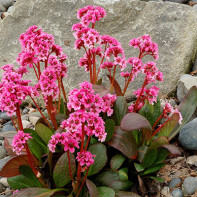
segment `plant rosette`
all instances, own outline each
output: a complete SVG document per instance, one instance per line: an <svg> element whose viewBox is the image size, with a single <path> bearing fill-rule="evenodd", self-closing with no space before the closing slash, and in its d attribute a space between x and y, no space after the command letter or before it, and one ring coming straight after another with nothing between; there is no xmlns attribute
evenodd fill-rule
<svg viewBox="0 0 197 197"><path fill-rule="evenodd" d="M158 48L149 35L145 35L131 40L129 45L139 50L139 56L126 58L121 44L114 38L108 35L102 35L94 29L96 22L105 17L106 13L103 8L96 6L87 6L77 11L77 18L81 21L71 27L74 33L76 50L83 50L85 54L79 61L79 66L84 68L89 75L90 82L85 81L79 84L79 87L72 90L67 95L62 80L67 77L66 54L62 53L62 48L54 43L54 37L34 25L19 37L22 51L16 59L19 66L16 70L13 65L5 65L0 68L4 70L0 85L0 110L8 113L17 131L12 142L13 150L11 159L6 163L0 171L0 176L7 177L10 187L15 190L12 196L61 196L78 197L88 196L92 197L139 196L137 194L130 192L132 185L147 178L163 181L154 174L164 166L165 159L171 154L175 155L180 154L179 150L168 142L176 135L182 126L187 123L194 112L197 104L197 88L193 86L180 105L175 110L167 101L162 108L158 96L159 88L154 85L157 81L163 81L163 75L158 69L155 62L158 58ZM40 118L34 129L24 129L21 118L20 106L28 95L39 111L31 114ZM140 72L144 74L144 82L141 88L135 91L136 99L129 107L124 96L129 85ZM22 79L24 74L28 75L29 69L33 69L38 83L31 87L30 80ZM102 85L102 79L98 79L101 70L105 70L110 84L109 90ZM47 113L43 113L35 101L37 97L43 97ZM126 82L122 89L115 78L117 69L123 71L119 74ZM148 55L152 56L155 61L143 63L142 58Z"/></svg>

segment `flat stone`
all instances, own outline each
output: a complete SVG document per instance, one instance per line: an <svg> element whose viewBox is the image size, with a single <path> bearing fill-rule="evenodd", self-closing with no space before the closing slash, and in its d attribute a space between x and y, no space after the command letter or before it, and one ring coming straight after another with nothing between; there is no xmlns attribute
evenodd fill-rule
<svg viewBox="0 0 197 197"><path fill-rule="evenodd" d="M8 120L6 121L11 120L10 116L7 115L6 112L2 112L1 117L0 118L4 120Z"/></svg>
<svg viewBox="0 0 197 197"><path fill-rule="evenodd" d="M186 161L187 164L197 166L197 155L192 155L194 156L189 156Z"/></svg>
<svg viewBox="0 0 197 197"><path fill-rule="evenodd" d="M9 13L10 13L14 10L14 6L10 6L7 11Z"/></svg>
<svg viewBox="0 0 197 197"><path fill-rule="evenodd" d="M177 95L177 97L178 101L182 102L181 101L188 92L189 90L192 86L196 86L197 84L197 76L185 75L183 75L178 82Z"/></svg>
<svg viewBox="0 0 197 197"><path fill-rule="evenodd" d="M74 89L79 83L88 79L88 74L84 72L84 68L77 67L79 59L85 53L81 51L75 51L74 46L74 38L71 31L72 25L78 22L75 11L87 5L99 5L105 8L107 13L107 17L95 25L101 35L106 34L114 37L122 43L127 58L140 55L138 51L129 46L129 40L147 34L151 36L154 42L158 43L160 57L157 63L158 67L164 74L164 82L159 84L162 93L168 93L175 90L179 79L182 75L188 72L191 64L194 60L197 48L197 23L195 11L192 7L180 4L176 4L169 2L149 2L126 0L89 0L85 1L79 0L60 1L48 0L41 0L43 1L33 0L29 1L25 0L21 0L16 2L13 12L3 20L0 26L0 65L13 63L21 50L21 47L18 40L19 36L24 32L32 25L37 25L46 32L54 35L56 43L61 46L68 57L69 61L67 61L68 69L68 77L64 81L67 89ZM135 89L141 87L145 76L141 76L140 78L135 80L131 87ZM27 78L32 80L32 84L36 84L36 78L31 70ZM105 72L101 72L99 77L104 77L104 82L108 81ZM124 80L118 76L118 80L123 87ZM152 61L153 59L147 56L143 61ZM2 71L0 71L0 76L2 75Z"/></svg>
<svg viewBox="0 0 197 197"><path fill-rule="evenodd" d="M5 189L5 188L1 183L0 185L0 193L2 193Z"/></svg>
<svg viewBox="0 0 197 197"><path fill-rule="evenodd" d="M2 146L0 146L0 159L3 159L5 156L6 155L6 151L4 147Z"/></svg>
<svg viewBox="0 0 197 197"><path fill-rule="evenodd" d="M22 115L21 118L23 120L29 120L29 116L25 114L26 115Z"/></svg>
<svg viewBox="0 0 197 197"><path fill-rule="evenodd" d="M196 131L197 125L197 118L194 119L182 127L179 133L179 137L178 139L182 146L188 149L193 150L197 150L197 129Z"/></svg>
<svg viewBox="0 0 197 197"><path fill-rule="evenodd" d="M6 187L9 187L9 185L7 181L7 178L3 177L5 178L1 178L0 181L1 184Z"/></svg>
<svg viewBox="0 0 197 197"><path fill-rule="evenodd" d="M179 185L180 185L181 181L181 180L178 176L177 178L173 178L169 183L169 185L168 185L170 189L172 189Z"/></svg>
<svg viewBox="0 0 197 197"><path fill-rule="evenodd" d="M13 125L12 121L9 121L5 123L4 126L6 125L10 125L13 126Z"/></svg>
<svg viewBox="0 0 197 197"><path fill-rule="evenodd" d="M40 118L40 117L33 116L29 116L29 120L31 124L32 122L33 126L35 126L38 121Z"/></svg>
<svg viewBox="0 0 197 197"><path fill-rule="evenodd" d="M26 120L22 120L23 127L25 128L29 128L33 125L28 121Z"/></svg>
<svg viewBox="0 0 197 197"><path fill-rule="evenodd" d="M6 8L4 6L0 5L0 12L6 12Z"/></svg>
<svg viewBox="0 0 197 197"><path fill-rule="evenodd" d="M0 0L0 5L4 6L6 8L10 7L15 0Z"/></svg>
<svg viewBox="0 0 197 197"><path fill-rule="evenodd" d="M2 130L3 132L6 131L16 131L15 127L10 125L7 125L3 126Z"/></svg>
<svg viewBox="0 0 197 197"><path fill-rule="evenodd" d="M181 189L176 189L171 192L171 193L173 197L184 197L183 192Z"/></svg>
<svg viewBox="0 0 197 197"><path fill-rule="evenodd" d="M187 177L183 182L183 187L185 192L189 195L190 195L194 194L197 188L197 178L193 177Z"/></svg>
<svg viewBox="0 0 197 197"><path fill-rule="evenodd" d="M194 5L193 8L197 13L197 5Z"/></svg>

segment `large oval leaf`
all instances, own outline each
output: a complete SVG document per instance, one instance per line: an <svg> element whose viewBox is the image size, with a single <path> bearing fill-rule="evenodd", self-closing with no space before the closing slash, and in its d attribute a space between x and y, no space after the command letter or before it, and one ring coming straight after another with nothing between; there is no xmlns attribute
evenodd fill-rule
<svg viewBox="0 0 197 197"><path fill-rule="evenodd" d="M115 124L114 120L110 119L107 119L105 122L105 131L107 134L105 142L107 142L112 138L115 128Z"/></svg>
<svg viewBox="0 0 197 197"><path fill-rule="evenodd" d="M157 149L149 149L146 153L144 157L143 163L143 167L146 168L150 167L155 161L157 157Z"/></svg>
<svg viewBox="0 0 197 197"><path fill-rule="evenodd" d="M121 125L120 126L123 130L128 131L136 130L140 129L145 128L151 129L151 126L149 122L146 118L141 115L137 113L131 112L133 113L129 113L125 115L121 121Z"/></svg>
<svg viewBox="0 0 197 197"><path fill-rule="evenodd" d="M115 191L113 189L106 187L99 187L97 188L99 193L99 197L115 197Z"/></svg>
<svg viewBox="0 0 197 197"><path fill-rule="evenodd" d="M87 179L86 180L86 185L88 189L90 196L91 197L99 197L99 193L95 184L91 181Z"/></svg>
<svg viewBox="0 0 197 197"><path fill-rule="evenodd" d="M105 145L100 143L96 143L96 144L91 145L88 150L89 151L93 154L97 156L95 157L94 158L94 164L90 166L88 173L88 177L89 176L93 175L97 173L106 165L107 161L107 149Z"/></svg>
<svg viewBox="0 0 197 197"><path fill-rule="evenodd" d="M179 132L182 127L188 122L194 113L196 109L197 105L197 87L195 86L193 86L188 92L187 94L181 102L179 106L178 107L178 111L182 113L181 114L183 118L182 123L181 125L177 124L176 126L170 134L168 138L169 138L169 140L173 139Z"/></svg>
<svg viewBox="0 0 197 197"><path fill-rule="evenodd" d="M122 191L130 189L133 184L134 183L128 180L123 180L125 181L121 180L117 180L112 182L111 182L109 186L111 188L115 190L124 190Z"/></svg>
<svg viewBox="0 0 197 197"><path fill-rule="evenodd" d="M19 170L19 167L22 165L29 165L28 159L27 155L18 155L20 156L16 156L10 159L3 167L0 172L0 176L5 177L11 177L16 176L21 174ZM36 166L39 166L39 164L38 160L34 157L33 158Z"/></svg>
<svg viewBox="0 0 197 197"><path fill-rule="evenodd" d="M112 170L116 170L119 169L124 162L126 158L121 154L118 154L114 155L110 161L110 166Z"/></svg>
<svg viewBox="0 0 197 197"><path fill-rule="evenodd" d="M127 114L128 110L128 108L126 100L124 96L118 96L115 102L114 107L114 112L112 117L115 122L116 126L120 126L121 121L123 117Z"/></svg>
<svg viewBox="0 0 197 197"><path fill-rule="evenodd" d="M67 153L64 153L59 159L56 164L53 173L53 178L55 183L58 187L62 187L69 183L71 179L70 178L69 165L68 160ZM73 176L73 178L76 172L76 168L75 159L74 155L69 153L70 155L70 159L72 174Z"/></svg>
<svg viewBox="0 0 197 197"><path fill-rule="evenodd" d="M52 130L48 127L43 124L40 123L36 125L35 128L36 133L37 133L44 142L48 145L48 143L51 138L51 137L53 134Z"/></svg>
<svg viewBox="0 0 197 197"><path fill-rule="evenodd" d="M117 149L122 152L125 156L131 159L137 155L137 145L135 140L132 134L132 132L128 132L123 130L119 127L115 127L115 131L111 140L107 143L111 146Z"/></svg>

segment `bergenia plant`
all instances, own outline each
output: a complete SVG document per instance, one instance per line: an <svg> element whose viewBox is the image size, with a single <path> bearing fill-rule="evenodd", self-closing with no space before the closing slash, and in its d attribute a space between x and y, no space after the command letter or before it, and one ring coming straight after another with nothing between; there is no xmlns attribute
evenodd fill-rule
<svg viewBox="0 0 197 197"><path fill-rule="evenodd" d="M197 88L193 87L178 108L179 112L167 103L162 107L158 98L159 88L152 84L163 80L163 75L158 69L155 62L158 58L158 47L148 34L131 40L129 45L139 50L139 56L126 58L121 44L114 38L108 35L102 35L95 30L96 22L107 16L105 10L98 6L87 6L77 11L77 16L80 21L71 28L74 33L76 50L84 50L85 54L79 61L79 66L84 67L90 78L90 82L85 81L79 84L79 87L72 90L67 94L64 89L63 80L67 75L67 67L65 63L67 56L63 52L62 48L54 43L54 37L34 25L19 37L22 49L17 58L18 68L14 69L14 65L5 65L0 68L4 70L0 85L0 110L5 111L10 116L17 133L13 138L12 145L13 149L11 158L0 171L0 176L7 177L10 187L15 190L12 196L65 196L72 197L137 196L139 195L129 191L134 183L140 180L140 185L147 176L160 181L159 177L153 176L163 166L166 158L170 153L176 155L180 152L173 146L168 143L179 131L183 124L187 123L194 112L197 102ZM33 129L23 128L21 116L21 105L28 95L39 111L28 115L41 117ZM124 96L130 84L141 71L145 75L142 87L134 92L137 99L128 105ZM29 75L29 69L33 69L38 82L33 86L29 85L31 81L22 79L24 75ZM102 79L99 78L101 69L106 70L110 85L109 90L102 85ZM120 77L126 82L122 88L116 80L117 70L121 70ZM37 103L36 99L43 99L47 113L43 111ZM147 55L152 56L155 61L143 63L142 58ZM139 194L145 194L143 189ZM193 106L191 109L188 105Z"/></svg>

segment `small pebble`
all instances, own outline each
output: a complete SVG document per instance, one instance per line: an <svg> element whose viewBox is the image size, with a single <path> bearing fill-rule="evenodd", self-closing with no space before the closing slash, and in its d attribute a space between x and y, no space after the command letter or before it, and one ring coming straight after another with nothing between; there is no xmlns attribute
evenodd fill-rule
<svg viewBox="0 0 197 197"><path fill-rule="evenodd" d="M2 112L0 115L0 118L7 121L11 120L10 116L7 115L6 112Z"/></svg>
<svg viewBox="0 0 197 197"><path fill-rule="evenodd" d="M0 146L0 159L3 159L5 156L6 155L6 151L4 147L2 146Z"/></svg>
<svg viewBox="0 0 197 197"><path fill-rule="evenodd" d="M176 189L172 191L172 196L175 197L184 197L183 192L183 191L179 189Z"/></svg>
<svg viewBox="0 0 197 197"><path fill-rule="evenodd" d="M5 189L5 188L0 182L0 193L2 193Z"/></svg>
<svg viewBox="0 0 197 197"><path fill-rule="evenodd" d="M1 17L3 18L1 19L3 19L9 15L11 14L7 12L4 12Z"/></svg>
<svg viewBox="0 0 197 197"><path fill-rule="evenodd" d="M13 195L12 194L12 190L11 192L10 188L6 188L6 194L5 192L6 197Z"/></svg>
<svg viewBox="0 0 197 197"><path fill-rule="evenodd" d="M23 108L22 114L27 114L29 111L29 109L25 108L24 110Z"/></svg>
<svg viewBox="0 0 197 197"><path fill-rule="evenodd" d="M197 178L191 177L187 177L183 182L183 187L185 192L189 195L190 195L194 194L197 188Z"/></svg>
<svg viewBox="0 0 197 197"><path fill-rule="evenodd" d="M7 181L7 178L4 177L0 179L0 182L3 186L8 187L9 187L9 185Z"/></svg>
<svg viewBox="0 0 197 197"><path fill-rule="evenodd" d="M195 10L196 12L197 10L197 5L194 5L193 7Z"/></svg>
<svg viewBox="0 0 197 197"><path fill-rule="evenodd" d="M7 131L16 131L15 127L10 125L6 125L2 128L2 132Z"/></svg>
<svg viewBox="0 0 197 197"><path fill-rule="evenodd" d="M25 114L26 115L22 115L21 118L23 120L27 120L28 121L29 120L29 116Z"/></svg>
<svg viewBox="0 0 197 197"><path fill-rule="evenodd" d="M192 155L194 156L189 156L186 161L187 164L197 166L197 155Z"/></svg>
<svg viewBox="0 0 197 197"><path fill-rule="evenodd" d="M32 125L29 121L25 120L22 120L22 124L24 128L30 128Z"/></svg>
<svg viewBox="0 0 197 197"><path fill-rule="evenodd" d="M41 117L31 116L29 118L30 123L32 123L35 127L36 124L40 118Z"/></svg>
<svg viewBox="0 0 197 197"><path fill-rule="evenodd" d="M177 178L173 178L170 182L168 186L169 186L170 189L172 189L181 184L181 180L178 176Z"/></svg>
<svg viewBox="0 0 197 197"><path fill-rule="evenodd" d="M7 11L9 13L10 13L14 10L14 6L10 6Z"/></svg>

